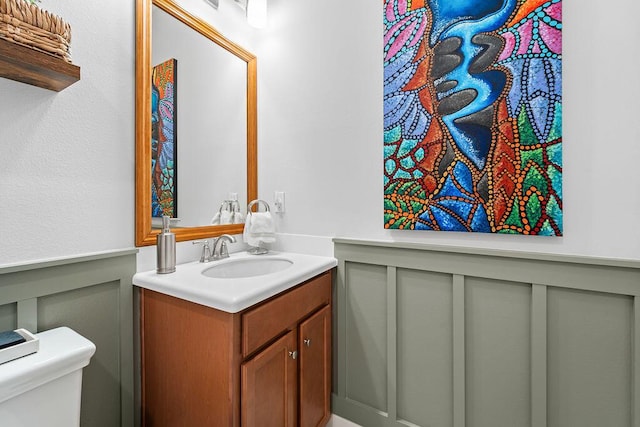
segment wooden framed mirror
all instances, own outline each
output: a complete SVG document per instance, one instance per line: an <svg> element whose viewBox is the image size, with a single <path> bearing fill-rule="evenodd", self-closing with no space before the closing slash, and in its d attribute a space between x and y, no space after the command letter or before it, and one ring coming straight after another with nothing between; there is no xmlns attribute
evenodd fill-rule
<svg viewBox="0 0 640 427"><path fill-rule="evenodd" d="M152 165L152 93L157 93L152 78L158 45L162 39L170 40L178 38L172 31L184 32L189 41L177 41L177 51L181 56L187 51L198 57L194 60L182 59L175 60L179 78L186 69L185 87L194 82L191 73L208 76L198 83L198 91L181 91L181 80L176 80L176 128L174 151L176 184L171 203L176 203L177 214L172 222L172 229L178 241L206 238L226 234L238 234L243 232L243 223L211 225L211 220L227 194L240 194L239 204L244 212L249 201L257 199L257 61L254 55L229 40L203 20L192 15L171 0L137 0L136 9L136 207L135 246L154 245L159 232L152 214L152 207L158 217L157 191L152 188L156 180ZM218 63L211 69L201 69L204 63L218 60L223 57L224 64ZM188 215L189 220L181 223L181 212L191 212L196 206L200 211ZM167 38L156 31L161 25L169 25L161 31L170 33ZM224 92L214 94L208 93L214 84ZM201 94L199 99L190 98L187 94L196 92ZM211 123L216 120L224 127L217 129ZM239 92L229 93L230 87L237 87ZM226 105L226 101L234 101L233 105ZM154 45L153 34L158 36ZM189 112L181 117L180 111ZM224 172L222 165L231 170ZM179 203L191 203L184 206Z"/></svg>

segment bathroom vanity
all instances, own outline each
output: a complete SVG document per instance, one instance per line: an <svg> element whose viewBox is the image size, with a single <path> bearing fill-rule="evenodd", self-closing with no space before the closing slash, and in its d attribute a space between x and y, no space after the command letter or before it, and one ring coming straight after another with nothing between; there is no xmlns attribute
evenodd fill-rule
<svg viewBox="0 0 640 427"><path fill-rule="evenodd" d="M143 426L185 426L280 427L293 426L308 427L325 426L330 415L331 371L331 299L334 258L310 257L323 261L321 266L303 269L306 273L294 274L301 264L292 257L294 266L282 272L241 279L211 279L200 272L205 279L196 278L191 292L181 288L175 293L160 285L158 281L179 281L187 275L186 270L203 270L202 265L178 266L176 276L138 273L133 282L142 287L140 294L141 332L142 416ZM256 302L249 298L228 298L233 307L216 308L211 296L198 299L196 292L199 286L227 287L239 295L249 295L250 281L256 286L284 282L285 290L268 286L274 294ZM301 280L292 278L310 276Z"/></svg>

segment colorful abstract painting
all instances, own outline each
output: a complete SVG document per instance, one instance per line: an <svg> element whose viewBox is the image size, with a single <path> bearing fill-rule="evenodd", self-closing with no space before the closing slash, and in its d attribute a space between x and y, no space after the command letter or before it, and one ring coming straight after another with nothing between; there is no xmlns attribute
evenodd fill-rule
<svg viewBox="0 0 640 427"><path fill-rule="evenodd" d="M396 229L475 232L559 236L563 233L562 180L562 0L384 0L384 228Z"/></svg>
<svg viewBox="0 0 640 427"><path fill-rule="evenodd" d="M167 215L173 218L177 218L177 153L176 147L177 127L177 106L176 102L177 62L174 58L153 67L152 75L152 161L151 169L152 177L152 217L160 217Z"/></svg>

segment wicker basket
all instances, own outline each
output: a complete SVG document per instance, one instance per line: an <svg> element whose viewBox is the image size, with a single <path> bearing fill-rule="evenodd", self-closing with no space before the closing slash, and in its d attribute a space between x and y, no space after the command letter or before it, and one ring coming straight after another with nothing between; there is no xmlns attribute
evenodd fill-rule
<svg viewBox="0 0 640 427"><path fill-rule="evenodd" d="M59 17L43 10L23 0L0 0L0 38L64 59L67 63L71 63L70 51L71 33L71 27Z"/></svg>

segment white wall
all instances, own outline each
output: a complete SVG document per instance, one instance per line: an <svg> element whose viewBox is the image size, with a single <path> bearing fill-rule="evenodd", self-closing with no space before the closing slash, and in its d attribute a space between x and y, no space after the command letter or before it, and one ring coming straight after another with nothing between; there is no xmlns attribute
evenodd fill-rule
<svg viewBox="0 0 640 427"><path fill-rule="evenodd" d="M382 15L380 2L363 0L318 2L270 0L271 27L260 48L261 86L261 147L269 146L261 154L260 174L261 194L271 199L274 190L286 190L288 211L280 224L280 231L297 234L329 235L515 250L629 258L640 258L640 229L633 225L640 216L640 192L638 188L637 163L640 156L640 131L637 125L640 114L640 82L636 76L640 62L633 47L640 31L634 21L640 7L631 0L564 2L564 237L556 238L434 232L388 231L383 229L382 140Z"/></svg>
<svg viewBox="0 0 640 427"><path fill-rule="evenodd" d="M81 67L81 80L60 93L0 78L0 242L0 265L38 259L50 258L133 246L134 238L134 150L134 2L109 1L100 2L43 0L42 7L62 17L72 25L72 61Z"/></svg>
<svg viewBox="0 0 640 427"><path fill-rule="evenodd" d="M380 1L353 1L269 0L270 29L259 31L245 25L241 11L229 0L220 0L220 10L213 10L202 0L182 0L195 13L211 21L215 27L258 56L259 88L259 195L272 202L274 190L286 191L287 213L278 220L280 233L382 239L505 249L640 259L640 229L633 224L640 215L640 197L635 170L640 153L640 131L636 124L640 111L640 82L635 77L639 63L633 43L640 38L640 27L634 25L640 6L630 0L564 2L564 238L554 238L383 230L382 210L382 14ZM134 226L134 124L134 2L71 2L44 0L43 7L61 15L73 25L73 60L82 67L82 80L59 94L0 79L0 204L4 224L0 230L0 264L132 246Z"/></svg>

